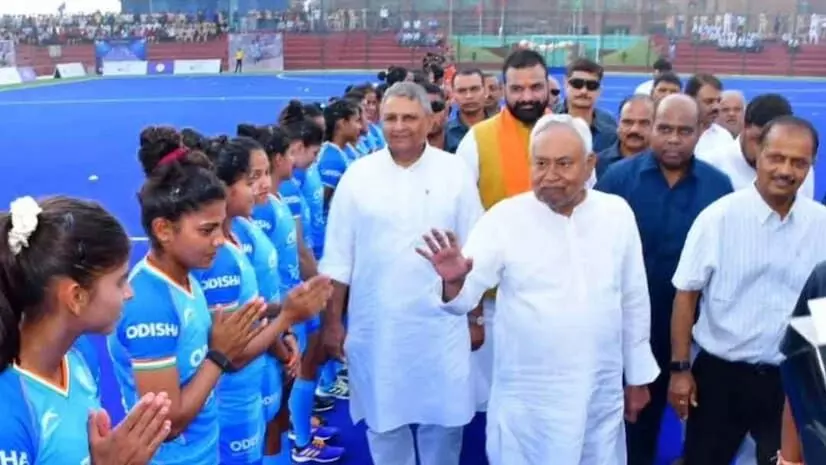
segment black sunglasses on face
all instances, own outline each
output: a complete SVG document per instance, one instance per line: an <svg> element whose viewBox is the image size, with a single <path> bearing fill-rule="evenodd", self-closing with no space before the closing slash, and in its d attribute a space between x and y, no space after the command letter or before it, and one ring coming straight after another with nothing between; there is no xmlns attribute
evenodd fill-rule
<svg viewBox="0 0 826 465"><path fill-rule="evenodd" d="M597 91L600 87L600 81L578 78L572 78L568 80L568 84L573 88L579 90L585 88L589 91Z"/></svg>
<svg viewBox="0 0 826 465"><path fill-rule="evenodd" d="M432 112L437 113L444 111L446 107L446 103L443 101L431 101L431 106Z"/></svg>
<svg viewBox="0 0 826 465"><path fill-rule="evenodd" d="M552 96L559 96L561 92L560 89L550 89L549 91Z"/></svg>

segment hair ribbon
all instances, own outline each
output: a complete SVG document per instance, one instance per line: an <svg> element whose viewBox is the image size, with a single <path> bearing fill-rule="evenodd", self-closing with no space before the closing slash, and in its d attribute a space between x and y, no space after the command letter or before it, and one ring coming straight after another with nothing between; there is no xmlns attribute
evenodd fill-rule
<svg viewBox="0 0 826 465"><path fill-rule="evenodd" d="M162 157L158 164L159 165L163 165L170 164L183 158L189 153L189 149L182 147L177 149Z"/></svg>

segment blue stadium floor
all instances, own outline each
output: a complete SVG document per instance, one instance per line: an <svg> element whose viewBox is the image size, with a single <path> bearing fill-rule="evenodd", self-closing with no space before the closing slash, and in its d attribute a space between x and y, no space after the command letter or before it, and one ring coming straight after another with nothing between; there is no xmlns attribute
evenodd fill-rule
<svg viewBox="0 0 826 465"><path fill-rule="evenodd" d="M107 78L0 90L0 172L6 173L0 187L0 208L4 208L17 196L28 194L38 196L58 193L97 199L119 217L135 240L134 259L146 252L135 195L142 181L142 174L136 156L139 130L148 125L166 124L178 127L193 127L207 134L234 133L237 124L243 122L262 124L274 122L280 109L291 99L325 102L328 97L341 94L346 85L374 79L372 74L308 74L287 76L219 76L197 77ZM767 92L777 92L789 98L798 114L811 119L819 129L826 127L826 81L781 80L728 78L724 81L726 88L742 90L748 98ZM362 427L351 425L345 404L341 404L329 417L331 424L344 428L338 442L349 450L344 465L371 465ZM619 102L646 77L608 76L599 105L614 113ZM480 465L484 463L484 419L478 417L466 433L462 465ZM658 464L667 464L679 454L679 424L673 415L666 418ZM103 364L104 404L118 420L122 415L118 393L111 374L111 367ZM816 189L818 198L822 198L826 185L817 178ZM819 158L816 173L826 173L823 163Z"/></svg>

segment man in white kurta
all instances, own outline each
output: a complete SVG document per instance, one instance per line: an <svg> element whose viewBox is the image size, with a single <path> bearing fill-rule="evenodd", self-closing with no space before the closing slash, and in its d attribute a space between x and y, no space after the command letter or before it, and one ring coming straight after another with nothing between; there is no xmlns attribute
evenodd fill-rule
<svg viewBox="0 0 826 465"><path fill-rule="evenodd" d="M535 125L531 138L533 191L504 200L486 212L473 229L463 250L437 232L426 239L430 250L419 250L443 278L443 309L458 315L469 311L481 300L484 291L497 285L493 379L488 407L487 452L491 465L625 465L624 411L632 421L645 402L624 406L623 383L644 388L660 374L649 344L650 310L640 239L631 208L620 197L586 189L585 184L594 163L588 126L584 121L565 115L547 115Z"/></svg>
<svg viewBox="0 0 826 465"><path fill-rule="evenodd" d="M744 120L744 129L736 139L735 144L728 145L727 149L714 152L705 160L729 176L735 190L739 190L752 187L757 176L756 161L760 150L759 137L765 126L774 119L794 114L791 105L786 98L778 94L763 94L753 98L747 105ZM811 167L798 193L808 198L814 198L814 174Z"/></svg>
<svg viewBox="0 0 826 465"><path fill-rule="evenodd" d="M388 148L355 161L341 179L331 205L321 272L331 277L337 289L332 301L341 300L349 287L348 322L344 351L349 365L350 411L354 423L365 419L373 462L378 465L415 465L414 437L409 425L418 424L417 441L421 465L458 465L464 427L475 415L469 375L471 353L468 318L440 311L439 276L414 251L422 242L422 236L433 227L455 230L463 240L482 212L478 192L463 161L453 155L425 144L432 111L425 90L413 82L397 83L385 93L381 113ZM342 302L332 302L330 308L342 308ZM324 321L336 321L336 315Z"/></svg>

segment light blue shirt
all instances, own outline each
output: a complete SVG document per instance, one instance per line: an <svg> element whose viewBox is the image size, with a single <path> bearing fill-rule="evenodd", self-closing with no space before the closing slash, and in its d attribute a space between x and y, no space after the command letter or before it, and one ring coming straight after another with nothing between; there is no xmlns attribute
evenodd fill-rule
<svg viewBox="0 0 826 465"><path fill-rule="evenodd" d="M789 214L783 220L769 206L752 186L728 195L714 202L699 215L689 231L676 272L672 281L676 289L686 291L701 291L698 320L693 329L694 340L705 351L724 360L757 363L779 364L783 359L779 348L801 290L815 265L826 259L826 241L821 240L826 227L826 208L810 199L798 196Z"/></svg>

